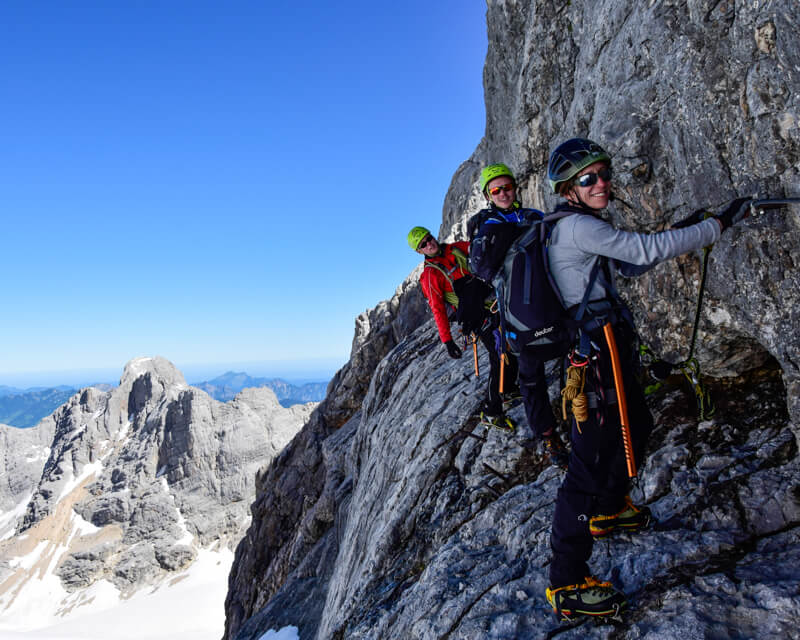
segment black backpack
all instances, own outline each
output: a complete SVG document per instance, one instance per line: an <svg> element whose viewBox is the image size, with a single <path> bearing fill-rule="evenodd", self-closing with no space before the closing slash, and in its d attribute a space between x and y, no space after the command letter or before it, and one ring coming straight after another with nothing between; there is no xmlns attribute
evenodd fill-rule
<svg viewBox="0 0 800 640"><path fill-rule="evenodd" d="M577 309L566 310L550 272L546 252L547 239L556 221L576 212L572 211L560 211L533 222L521 236L512 243L505 255L502 266L492 281L496 291L504 337L511 352L517 355L525 348L532 351L544 361L566 355L576 341L589 294L598 275L602 261L598 261L591 275L584 299Z"/></svg>

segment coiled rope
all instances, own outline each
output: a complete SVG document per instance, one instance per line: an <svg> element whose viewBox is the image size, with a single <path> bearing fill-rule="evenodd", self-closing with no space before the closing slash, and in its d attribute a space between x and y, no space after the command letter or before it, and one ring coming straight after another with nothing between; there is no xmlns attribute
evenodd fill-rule
<svg viewBox="0 0 800 640"><path fill-rule="evenodd" d="M561 390L562 400L562 416L565 421L567 420L567 402L571 402L571 410L576 420L579 433L581 433L580 424L587 421L589 417L588 399L584 392L586 373L586 363L577 364L573 364L567 368L567 377L564 389Z"/></svg>

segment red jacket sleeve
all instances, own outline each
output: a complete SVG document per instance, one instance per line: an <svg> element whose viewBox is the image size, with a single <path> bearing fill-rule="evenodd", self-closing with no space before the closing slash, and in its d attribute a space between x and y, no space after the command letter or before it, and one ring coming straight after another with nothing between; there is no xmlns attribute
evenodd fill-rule
<svg viewBox="0 0 800 640"><path fill-rule="evenodd" d="M445 290L450 289L449 284L442 273L431 267L426 267L423 272L420 278L420 283L424 294L433 313L440 337L443 343L452 340L444 295Z"/></svg>

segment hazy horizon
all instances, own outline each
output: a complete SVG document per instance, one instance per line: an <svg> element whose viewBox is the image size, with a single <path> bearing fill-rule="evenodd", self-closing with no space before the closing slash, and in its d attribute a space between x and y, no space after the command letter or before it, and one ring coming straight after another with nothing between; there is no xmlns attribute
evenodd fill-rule
<svg viewBox="0 0 800 640"><path fill-rule="evenodd" d="M292 383L327 381L348 361L330 358L312 359L205 363L191 363L183 364L170 360L183 375L188 383L207 381L231 371L245 373L253 377L280 378ZM0 372L0 385L17 388L23 390L35 387L56 387L62 385L78 388L99 383L118 384L126 363L122 363L119 367L81 368L41 371Z"/></svg>

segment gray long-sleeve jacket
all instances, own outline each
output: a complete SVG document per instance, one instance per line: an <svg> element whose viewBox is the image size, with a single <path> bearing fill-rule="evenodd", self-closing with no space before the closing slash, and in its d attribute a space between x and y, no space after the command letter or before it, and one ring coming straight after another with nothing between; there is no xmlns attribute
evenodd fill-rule
<svg viewBox="0 0 800 640"><path fill-rule="evenodd" d="M574 214L558 221L552 232L548 251L549 263L553 278L567 307L580 303L588 285L592 269L599 256L610 258L612 277L615 270L625 276L640 275L660 262L709 245L718 240L721 232L718 222L712 218L685 228L665 231L653 234L646 234L617 230L606 222L588 214ZM609 294L599 282L595 282L589 300L608 298Z"/></svg>

